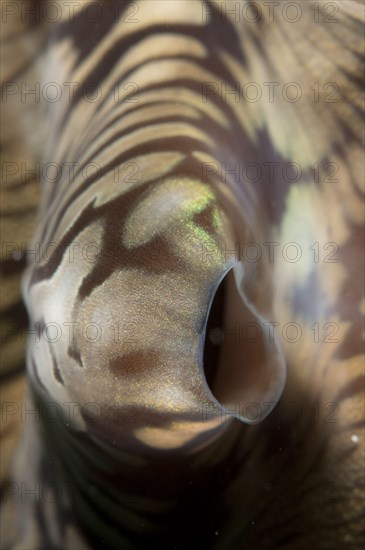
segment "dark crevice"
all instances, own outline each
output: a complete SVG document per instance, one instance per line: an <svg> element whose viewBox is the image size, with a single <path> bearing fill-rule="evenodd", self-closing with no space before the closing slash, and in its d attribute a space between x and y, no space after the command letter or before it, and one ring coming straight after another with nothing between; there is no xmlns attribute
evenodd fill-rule
<svg viewBox="0 0 365 550"><path fill-rule="evenodd" d="M209 388L213 388L215 377L217 372L222 341L224 312L225 292L227 277L225 277L221 282L217 290L212 303L207 322L204 349L203 362L205 375Z"/></svg>

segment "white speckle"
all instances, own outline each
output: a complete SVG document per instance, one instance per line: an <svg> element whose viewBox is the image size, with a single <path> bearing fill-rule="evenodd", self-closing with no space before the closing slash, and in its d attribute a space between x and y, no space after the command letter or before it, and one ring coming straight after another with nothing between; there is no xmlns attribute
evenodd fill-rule
<svg viewBox="0 0 365 550"><path fill-rule="evenodd" d="M255 524L255 520L254 520L251 522L254 527Z"/></svg>
<svg viewBox="0 0 365 550"><path fill-rule="evenodd" d="M210 342L214 345L220 345L224 340L224 336L223 331L219 328L214 328L210 330L209 334L209 338Z"/></svg>
<svg viewBox="0 0 365 550"><path fill-rule="evenodd" d="M19 250L16 251L12 254L13 260L18 261L20 261L22 259L23 255L21 251Z"/></svg>
<svg viewBox="0 0 365 550"><path fill-rule="evenodd" d="M351 437L351 441L355 444L359 443L360 438L359 437L358 435L354 434Z"/></svg>
<svg viewBox="0 0 365 550"><path fill-rule="evenodd" d="M217 537L219 535L219 531L216 531L215 534Z"/></svg>

